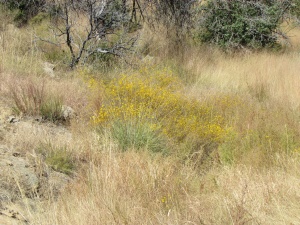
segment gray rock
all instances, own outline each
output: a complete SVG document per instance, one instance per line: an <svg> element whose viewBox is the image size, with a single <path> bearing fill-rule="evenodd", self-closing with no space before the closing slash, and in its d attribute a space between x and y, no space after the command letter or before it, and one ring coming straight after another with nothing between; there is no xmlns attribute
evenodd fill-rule
<svg viewBox="0 0 300 225"><path fill-rule="evenodd" d="M25 159L18 157L13 156L15 155L9 154L5 154L4 156L2 155L0 159L0 178L1 176L0 188L7 190L10 190L11 194L17 196L21 195L25 196L30 197L34 195L38 189L39 185L39 179L35 173L34 166L30 166L30 165Z"/></svg>
<svg viewBox="0 0 300 225"><path fill-rule="evenodd" d="M8 120L6 121L10 123L15 123L20 121L20 119L14 116L9 116Z"/></svg>
<svg viewBox="0 0 300 225"><path fill-rule="evenodd" d="M43 177L40 178L42 184L39 189L39 193L40 197L42 197L46 199L50 198L48 197L54 198L58 197L60 193L66 186L71 180L71 178L65 174L59 172L53 171L51 171L51 172L43 174Z"/></svg>
<svg viewBox="0 0 300 225"><path fill-rule="evenodd" d="M62 108L62 117L67 121L68 121L76 116L76 114L74 110L70 107L65 105L63 105Z"/></svg>
<svg viewBox="0 0 300 225"><path fill-rule="evenodd" d="M7 190L3 189L0 189L0 206L1 208L1 203L6 202L10 202L12 199L11 193Z"/></svg>
<svg viewBox="0 0 300 225"><path fill-rule="evenodd" d="M54 68L55 70L55 65L47 62L45 62L43 66L43 69L45 73L49 76L53 78L55 77Z"/></svg>
<svg viewBox="0 0 300 225"><path fill-rule="evenodd" d="M14 151L12 151L5 146L0 144L0 202L4 203L6 201L14 201L20 198L24 198L25 197L34 199L36 196L48 198L46 197L51 195L58 196L60 192L69 182L71 178L65 174L54 171L49 167L44 164L39 165L39 166L35 164L35 160L30 160L23 157L21 153Z"/></svg>

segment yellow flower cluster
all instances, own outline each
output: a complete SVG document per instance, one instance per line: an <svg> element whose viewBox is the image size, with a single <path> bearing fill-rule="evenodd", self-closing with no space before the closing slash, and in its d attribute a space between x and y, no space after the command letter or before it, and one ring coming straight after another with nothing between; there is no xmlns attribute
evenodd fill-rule
<svg viewBox="0 0 300 225"><path fill-rule="evenodd" d="M102 89L105 96L101 107L92 119L95 126L109 127L112 122L117 120L126 121L137 120L141 122L146 122L150 124L151 129L158 131L167 137L178 142L184 141L187 137L191 137L195 140L202 142L219 142L226 131L222 117L213 112L212 108L195 100L191 100L180 93L181 85L179 79L167 68L157 70L152 68L144 68L130 75L122 75L120 79L115 79L105 85L95 85L95 80L89 81L91 88L96 86Z"/></svg>

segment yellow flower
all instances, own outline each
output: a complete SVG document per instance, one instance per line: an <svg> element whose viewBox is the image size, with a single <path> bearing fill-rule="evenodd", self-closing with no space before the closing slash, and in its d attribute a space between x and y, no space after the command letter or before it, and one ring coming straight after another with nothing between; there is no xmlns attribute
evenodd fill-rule
<svg viewBox="0 0 300 225"><path fill-rule="evenodd" d="M89 85L100 89L104 96L104 100L101 107L92 119L94 125L105 127L110 126L114 120L122 120L127 121L137 119L142 122L149 122L151 130L163 133L168 138L180 142L189 136L200 142L220 142L227 131L224 127L224 117L213 111L213 107L189 98L180 93L181 87L180 81L177 77L173 76L172 71L167 68L159 70L152 68L143 68L130 75L123 75L118 79L111 80L109 83L100 85L92 78ZM226 106L228 99L222 100Z"/></svg>

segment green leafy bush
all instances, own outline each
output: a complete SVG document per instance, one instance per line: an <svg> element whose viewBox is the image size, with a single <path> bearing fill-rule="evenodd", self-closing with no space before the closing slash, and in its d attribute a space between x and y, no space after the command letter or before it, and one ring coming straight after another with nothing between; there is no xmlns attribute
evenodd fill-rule
<svg viewBox="0 0 300 225"><path fill-rule="evenodd" d="M267 47L272 47L276 46L278 38L282 33L278 30L286 11L290 8L291 3L288 1L283 1L273 0L269 1L255 0L233 0L229 1L221 0L210 0L201 7L201 17L199 37L201 41L208 43L212 43L227 49L251 48L256 49Z"/></svg>
<svg viewBox="0 0 300 225"><path fill-rule="evenodd" d="M14 19L20 26L28 22L28 20L35 16L40 12L42 11L46 3L45 0L4 0L4 4L7 5L10 10L17 10L17 14L16 14Z"/></svg>

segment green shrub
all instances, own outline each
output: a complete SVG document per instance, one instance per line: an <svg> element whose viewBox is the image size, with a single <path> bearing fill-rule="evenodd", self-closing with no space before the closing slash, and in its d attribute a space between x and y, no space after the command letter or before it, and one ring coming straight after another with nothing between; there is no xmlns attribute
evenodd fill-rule
<svg viewBox="0 0 300 225"><path fill-rule="evenodd" d="M292 0L292 6L290 11L291 13L291 15L296 16L297 19L299 19L300 15L300 1L298 0Z"/></svg>
<svg viewBox="0 0 300 225"><path fill-rule="evenodd" d="M212 43L227 49L251 48L254 49L277 46L277 41L280 33L279 31L279 27L282 21L284 15L291 5L289 1L283 1L273 0L269 1L255 0L233 0L229 1L219 0L210 0L201 7L201 17L199 37L202 42Z"/></svg>
<svg viewBox="0 0 300 225"><path fill-rule="evenodd" d="M41 12L39 13L30 20L31 23L34 24L39 24L44 20L47 18L48 18L48 14L44 12Z"/></svg>
<svg viewBox="0 0 300 225"><path fill-rule="evenodd" d="M133 148L138 150L143 149L147 149L153 152L158 152L167 153L166 141L160 133L156 130L152 128L151 124L144 123L137 121L117 121L112 124L111 130L113 138L118 142L120 148L124 151L128 149Z"/></svg>
<svg viewBox="0 0 300 225"><path fill-rule="evenodd" d="M66 147L56 147L49 143L45 143L47 144L42 144L38 147L37 152L38 153L42 155L47 165L48 165L54 170L58 172L64 173L68 175L71 175L74 171L75 167L75 163L73 162L71 153L68 151Z"/></svg>
<svg viewBox="0 0 300 225"><path fill-rule="evenodd" d="M161 147L153 147L155 140L165 137L168 142L182 147L170 149L170 153L185 156L189 156L200 150L205 149L205 154L214 151L228 131L224 123L224 118L214 111L210 105L184 96L180 92L182 86L180 81L169 68L155 68L141 67L139 71L128 75L124 75L105 84L100 83L93 79L89 81L92 94L100 93L101 104L92 118L92 124L99 129L112 129L117 140L122 140L121 146L147 147L152 151L157 151L156 149ZM136 120L138 124L130 124ZM121 122L121 126L117 124Z"/></svg>
<svg viewBox="0 0 300 225"><path fill-rule="evenodd" d="M7 5L10 10L17 10L17 12L14 19L16 23L20 26L27 23L29 20L30 19L35 16L40 12L42 11L45 5L45 0L29 0L31 1L25 0L4 0L4 4Z"/></svg>
<svg viewBox="0 0 300 225"><path fill-rule="evenodd" d="M46 161L47 164L50 165L53 170L70 175L72 174L75 167L69 155L64 149L60 149L60 150L53 152L47 156Z"/></svg>
<svg viewBox="0 0 300 225"><path fill-rule="evenodd" d="M40 113L43 119L46 120L53 122L60 121L64 120L63 119L62 112L62 102L61 98L54 96L50 96L41 104L40 109Z"/></svg>

